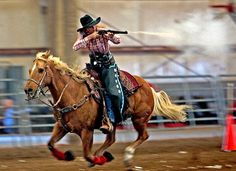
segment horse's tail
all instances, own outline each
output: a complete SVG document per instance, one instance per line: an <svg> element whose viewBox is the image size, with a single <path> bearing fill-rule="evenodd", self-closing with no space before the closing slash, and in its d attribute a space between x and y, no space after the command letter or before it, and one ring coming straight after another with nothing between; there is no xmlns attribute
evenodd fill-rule
<svg viewBox="0 0 236 171"><path fill-rule="evenodd" d="M173 120L181 121L182 122L186 121L186 114L185 110L192 108L191 106L187 105L177 105L172 103L168 95L164 91L156 92L154 92L156 91L152 88L151 87L154 100L154 104L153 113L155 113L157 115L163 116L169 118Z"/></svg>

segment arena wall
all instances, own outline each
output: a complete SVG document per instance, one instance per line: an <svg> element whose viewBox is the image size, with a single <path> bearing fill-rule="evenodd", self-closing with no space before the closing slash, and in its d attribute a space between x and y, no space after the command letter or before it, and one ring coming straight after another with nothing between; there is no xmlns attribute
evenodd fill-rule
<svg viewBox="0 0 236 171"><path fill-rule="evenodd" d="M45 47L51 50L55 56L59 56L68 63L73 65L78 64L83 66L87 60L87 53L73 52L72 46L77 36L76 29L80 27L79 18L86 13L96 17L100 16L103 22L108 28L120 30L128 30L130 35L121 35L122 39L122 43L112 48L123 47L128 47L132 46L133 50L128 52L120 51L113 51L120 68L130 72L146 76L151 75L195 74L199 75L204 74L233 74L236 70L234 66L235 56L235 40L232 35L235 35L236 29L235 25L233 21L225 10L212 10L209 6L213 1L127 1L123 0L119 1L106 1L102 0L96 1L88 0L84 1L76 0L69 1L61 0L53 0L49 1L41 0L28 0L22 1L13 0L9 1L1 1L0 6L0 15L2 23L0 30L1 41L0 46L1 49L7 48L11 49L20 48L36 48ZM139 51L143 47L154 47L175 47L183 53L179 54L168 53L168 51L164 54L159 51ZM18 58L15 62L23 63L28 71L29 63L28 57L32 59L34 55L33 53L25 56L16 55L9 59L8 56L0 55L2 60L9 60ZM192 72L187 68L191 68ZM136 31L143 31L138 33Z"/></svg>

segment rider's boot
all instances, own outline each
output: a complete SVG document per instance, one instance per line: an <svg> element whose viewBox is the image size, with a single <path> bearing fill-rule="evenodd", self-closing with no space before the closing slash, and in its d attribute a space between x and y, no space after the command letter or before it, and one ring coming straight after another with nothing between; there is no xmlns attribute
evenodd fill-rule
<svg viewBox="0 0 236 171"><path fill-rule="evenodd" d="M109 118L104 118L102 124L102 126L98 129L101 131L103 132L101 133L108 134L112 132L114 128L112 123Z"/></svg>
<svg viewBox="0 0 236 171"><path fill-rule="evenodd" d="M101 131L105 134L111 133L113 131L114 127L113 128L113 123L115 123L115 117L114 113L112 109L112 104L110 99L108 95L105 95L104 112L104 117L102 122L102 126L100 128Z"/></svg>

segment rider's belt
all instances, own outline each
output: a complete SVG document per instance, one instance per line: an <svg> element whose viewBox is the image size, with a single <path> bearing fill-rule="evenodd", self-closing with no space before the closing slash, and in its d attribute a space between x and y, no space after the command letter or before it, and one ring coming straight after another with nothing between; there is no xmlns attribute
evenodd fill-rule
<svg viewBox="0 0 236 171"><path fill-rule="evenodd" d="M105 54L99 53L93 53L89 54L89 55L91 62L92 65L97 67L101 67L108 66L115 63L115 61L111 53L109 52Z"/></svg>

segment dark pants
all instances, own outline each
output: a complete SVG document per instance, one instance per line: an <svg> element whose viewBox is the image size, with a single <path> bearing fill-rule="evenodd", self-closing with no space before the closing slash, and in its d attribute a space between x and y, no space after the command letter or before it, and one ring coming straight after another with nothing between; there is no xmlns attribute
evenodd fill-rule
<svg viewBox="0 0 236 171"><path fill-rule="evenodd" d="M105 89L106 89L106 95L110 98L112 106L111 107L113 111L115 114L115 122L117 123L122 121L122 115L124 108L124 102L125 100L123 91L119 76L118 69L117 65L116 65L113 57L111 55L110 62L105 61L103 65L102 61L91 60L91 63L93 67L99 74ZM108 103L106 102L107 107L109 107ZM93 64L97 64L97 65L95 65ZM100 65L98 65L98 64L102 64Z"/></svg>

